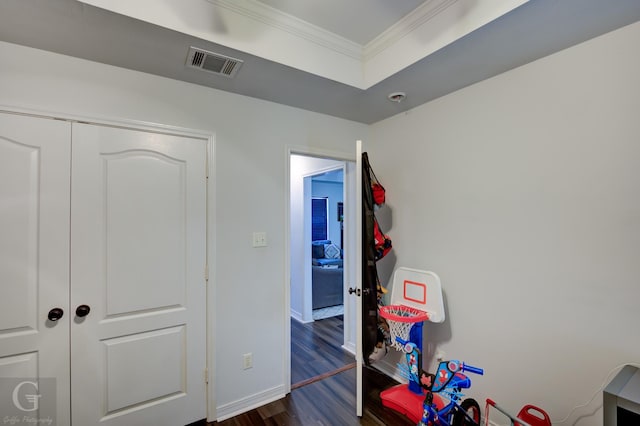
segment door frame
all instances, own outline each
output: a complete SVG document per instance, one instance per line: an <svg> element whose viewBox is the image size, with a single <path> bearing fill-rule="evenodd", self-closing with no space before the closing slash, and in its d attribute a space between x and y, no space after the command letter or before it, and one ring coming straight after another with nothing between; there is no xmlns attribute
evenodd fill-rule
<svg viewBox="0 0 640 426"><path fill-rule="evenodd" d="M291 269L291 248L290 244L291 238L291 164L290 160L292 155L299 155L353 163L353 170L355 174L355 164L356 160L355 151L353 154L309 147L293 146L287 146L285 150L285 201L285 237L284 242L285 246L284 267L285 274L284 285L285 302L283 311L284 339L284 380L285 394L289 394L291 390ZM355 201L355 182L352 186L347 180L347 174L345 169L343 186L345 195L345 216L349 214L355 218L355 206L349 207L346 202L352 197ZM349 285L356 284L349 282L349 277L356 272L355 253L348 257L344 265L343 289L347 289ZM345 240L356 237L352 229L355 224L350 226L345 221ZM344 335L353 335L354 330L349 330L349 328L355 329L356 325L345 321ZM349 299L345 298L345 318L348 318ZM354 241L350 243L345 242L345 246L358 244ZM355 353L352 349L343 345L344 348ZM353 237L348 236L353 233Z"/></svg>
<svg viewBox="0 0 640 426"><path fill-rule="evenodd" d="M211 315L216 302L215 291L215 281L210 275L210 271L215 271L215 230L215 182L210 183L210 179L215 177L215 132L137 120L107 117L95 115L88 115L72 114L56 111L41 110L10 105L0 104L0 112L19 115L23 115L46 119L50 119L128 129L141 131L145 131L205 140L207 149L205 171L206 169L206 220L205 257L207 261L203 271L207 285L205 310L207 339L204 343L206 364L205 369L205 393L206 419L210 422L216 420L216 401L215 388L213 380L215 376L215 315Z"/></svg>

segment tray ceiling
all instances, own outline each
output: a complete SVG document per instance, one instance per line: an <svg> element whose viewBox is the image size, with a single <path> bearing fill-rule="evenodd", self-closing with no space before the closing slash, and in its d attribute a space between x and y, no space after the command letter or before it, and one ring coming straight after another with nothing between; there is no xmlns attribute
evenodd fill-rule
<svg viewBox="0 0 640 426"><path fill-rule="evenodd" d="M366 123L379 121L474 83L615 29L640 20L640 3L636 0L534 0L528 1L426 0L164 0L3 0L0 4L0 40L153 74ZM233 79L188 67L186 61L191 46L242 61L242 66ZM387 95L398 90L408 95L401 103L388 102Z"/></svg>

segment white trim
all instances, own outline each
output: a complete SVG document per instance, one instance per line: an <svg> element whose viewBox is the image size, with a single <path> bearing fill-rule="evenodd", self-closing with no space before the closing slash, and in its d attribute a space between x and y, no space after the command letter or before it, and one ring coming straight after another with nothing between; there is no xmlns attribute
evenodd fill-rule
<svg viewBox="0 0 640 426"><path fill-rule="evenodd" d="M287 153L287 160L288 162L291 155L300 155L316 157L329 159L339 161L349 161L354 162L356 161L355 152L351 154L348 154L342 151L336 151L321 149L305 146L298 146L290 145L286 147Z"/></svg>
<svg viewBox="0 0 640 426"><path fill-rule="evenodd" d="M286 395L285 388L284 386L277 386L272 388L226 404L218 407L218 416L217 421L222 421L270 403L282 398Z"/></svg>
<svg viewBox="0 0 640 426"><path fill-rule="evenodd" d="M283 380L284 392L288 395L291 391L291 268L291 264L290 260L291 252L290 244L291 232L291 159L292 151L290 147L285 147L285 177L284 186L285 223L284 230L285 234L284 239L284 288L284 314L282 319L284 328L284 344L283 371L284 375Z"/></svg>
<svg viewBox="0 0 640 426"><path fill-rule="evenodd" d="M207 148L207 152L208 156L207 161L208 168L207 169L208 176L207 181L207 265L208 269L207 294L207 309L206 313L207 333L207 340L206 344L207 354L207 369L208 373L207 382L207 420L212 421L216 419L217 412L216 401L215 371L216 361L215 340L216 342L216 321L215 308L217 300L216 269L216 262L215 262L217 251L216 239L217 233L216 227L217 223L215 215L216 210L217 190L217 180L215 179L216 163L217 157L215 154L215 134L211 134L208 141Z"/></svg>
<svg viewBox="0 0 640 426"><path fill-rule="evenodd" d="M393 46L396 42L422 26L453 4L460 0L428 0L365 45L360 44L289 14L256 0L245 0L241 2L230 0L206 0L210 3L266 25L285 31L293 36L298 37L347 56L365 62L385 50Z"/></svg>
<svg viewBox="0 0 640 426"><path fill-rule="evenodd" d="M213 135L210 131L206 131L198 129L190 129L171 125L120 118L114 118L97 115L95 116L85 116L78 114L70 114L32 108L26 108L9 105L0 104L0 112L12 114L26 115L38 117L42 118L57 119L74 122L140 130L144 130L171 135L201 139L213 141Z"/></svg>
<svg viewBox="0 0 640 426"><path fill-rule="evenodd" d="M356 351L355 344L353 343L349 343L341 346L342 348L343 349L349 352L355 356L356 355Z"/></svg>
<svg viewBox="0 0 640 426"><path fill-rule="evenodd" d="M308 321L303 320L301 313L296 310L291 310L291 318L302 324L306 324L314 322L314 320Z"/></svg>
<svg viewBox="0 0 640 426"><path fill-rule="evenodd" d="M482 2L477 2L454 0L428 0L411 13L406 16L364 47L363 63L364 77L363 86L368 88L391 76L472 32L527 2L528 0L497 0Z"/></svg>
<svg viewBox="0 0 640 426"><path fill-rule="evenodd" d="M361 61L363 57L363 46L359 44L327 30L274 8L256 0L245 0L241 2L229 0L206 0L217 6L231 11L253 20L286 32L296 37L301 38L344 55Z"/></svg>
<svg viewBox="0 0 640 426"><path fill-rule="evenodd" d="M340 165L328 166L329 167L319 169L312 172L306 173L301 176L304 178L316 176L333 171L340 170L344 169L344 167L341 163ZM343 160L334 160L337 161L345 161Z"/></svg>
<svg viewBox="0 0 640 426"><path fill-rule="evenodd" d="M375 368L389 377L400 383L407 383L407 381L404 377L400 375L397 363L392 364L384 357L378 360L371 364ZM389 346L388 351L393 351L395 350ZM402 359L398 362L402 362L404 357Z"/></svg>
<svg viewBox="0 0 640 426"><path fill-rule="evenodd" d="M424 3L390 27L364 46L363 58L365 62L376 56L381 52L393 46L401 39L427 23L436 16L458 1L459 0L429 0Z"/></svg>

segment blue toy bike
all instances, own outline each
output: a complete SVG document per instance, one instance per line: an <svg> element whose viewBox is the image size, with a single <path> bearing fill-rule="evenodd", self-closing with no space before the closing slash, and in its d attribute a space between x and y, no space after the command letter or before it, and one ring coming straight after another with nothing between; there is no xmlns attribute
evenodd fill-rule
<svg viewBox="0 0 640 426"><path fill-rule="evenodd" d="M396 337L397 341L403 344L408 367L406 373L411 381L418 384L426 393L423 403L423 413L418 426L480 426L481 418L480 406L477 401L471 398L463 399L462 389L470 388L472 382L463 372L469 372L482 375L483 369L466 364L457 360L443 361L439 363L435 374L429 373L423 370L418 371L421 361L421 353L415 344Z"/></svg>

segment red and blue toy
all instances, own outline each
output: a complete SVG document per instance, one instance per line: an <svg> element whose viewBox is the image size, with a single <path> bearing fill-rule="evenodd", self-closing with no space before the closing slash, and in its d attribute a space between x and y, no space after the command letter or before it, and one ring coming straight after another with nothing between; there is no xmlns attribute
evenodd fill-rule
<svg viewBox="0 0 640 426"><path fill-rule="evenodd" d="M422 370L423 321L443 322L445 317L441 286L439 278L434 272L399 267L394 273L390 305L380 307L380 315L387 320L392 340L391 344L394 348L404 351L406 364L399 364L400 373L409 382L382 391L380 395L383 405L400 412L419 425L480 425L480 407L476 401L469 398L465 399L462 390L471 387L471 380L463 373L468 372L483 374L483 370L455 360L439 362L435 375Z"/></svg>

